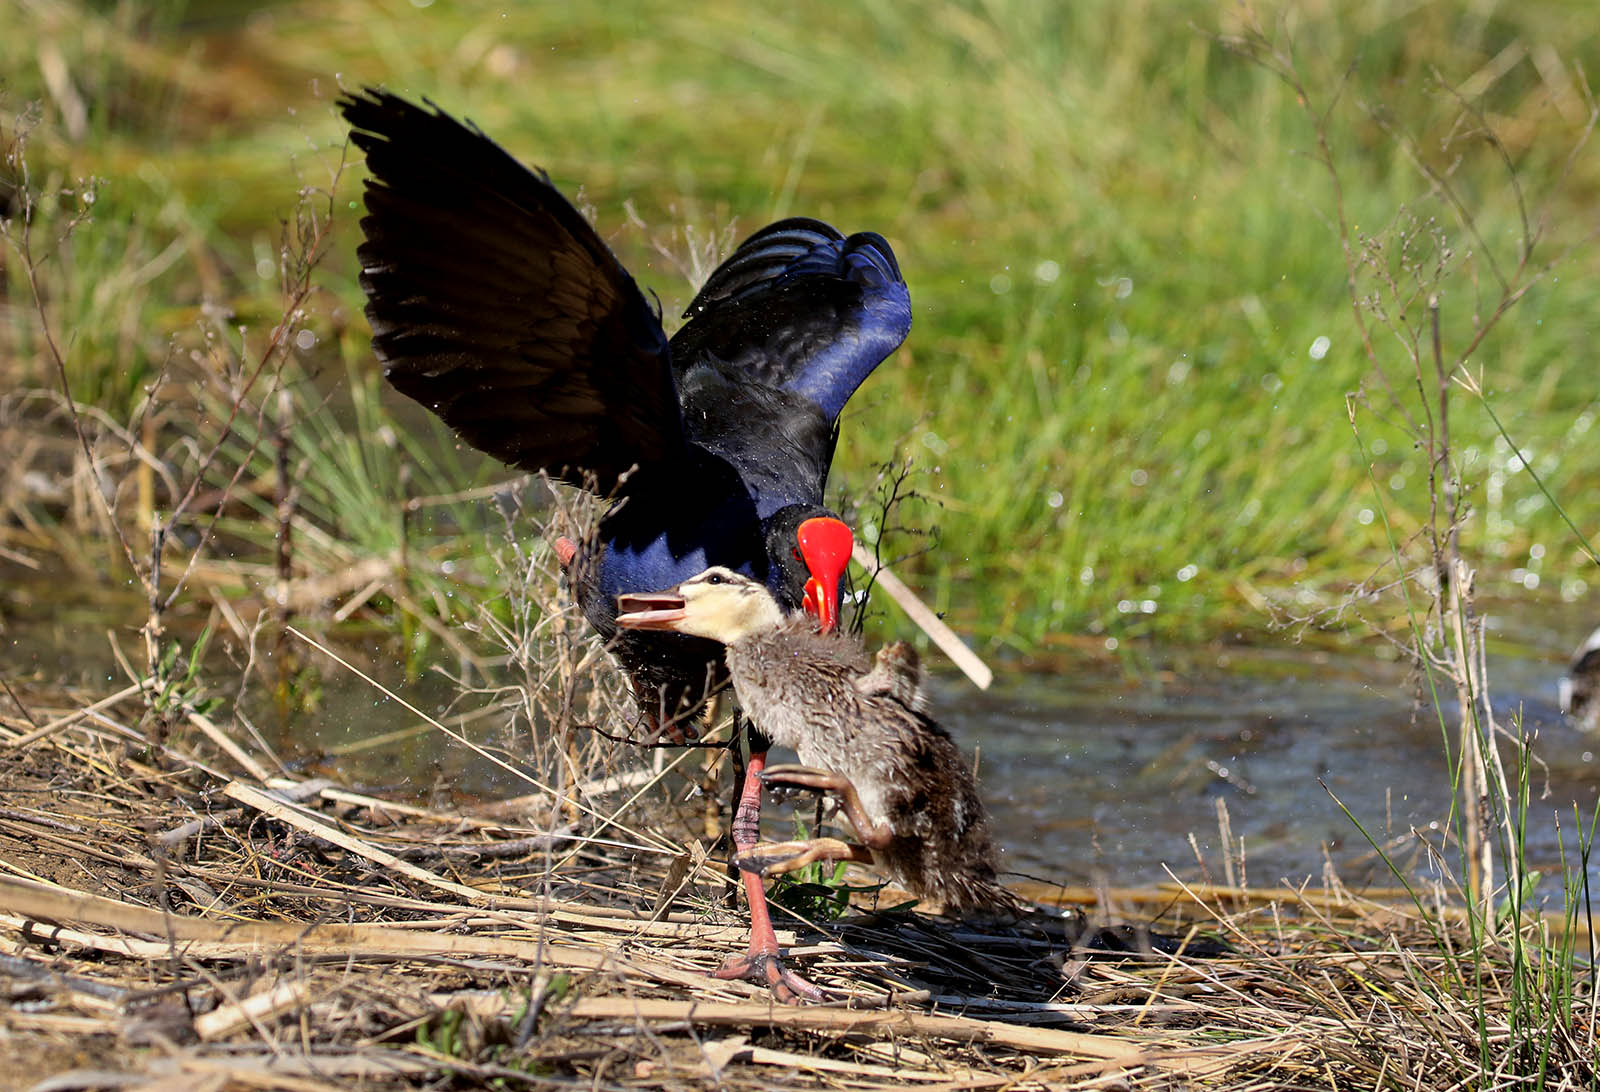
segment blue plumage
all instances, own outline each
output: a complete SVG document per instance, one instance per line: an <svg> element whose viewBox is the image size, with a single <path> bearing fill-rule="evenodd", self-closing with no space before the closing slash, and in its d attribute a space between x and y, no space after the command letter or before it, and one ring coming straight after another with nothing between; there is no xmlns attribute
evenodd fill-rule
<svg viewBox="0 0 1600 1092"><path fill-rule="evenodd" d="M787 607L799 607L808 580L794 536L805 519L820 515L839 413L853 392L910 330L909 296L890 245L874 232L845 236L821 221L792 217L757 231L709 277L669 341L655 309L588 223L541 172L524 167L477 129L381 90L369 89L339 100L370 169L359 253L375 347L391 385L431 409L473 446L506 462L620 498L568 570L587 618L613 646L647 707L659 697L669 711L699 705L710 670L719 681L720 648L679 634L616 633L616 594L660 590L719 563L765 582Z"/></svg>

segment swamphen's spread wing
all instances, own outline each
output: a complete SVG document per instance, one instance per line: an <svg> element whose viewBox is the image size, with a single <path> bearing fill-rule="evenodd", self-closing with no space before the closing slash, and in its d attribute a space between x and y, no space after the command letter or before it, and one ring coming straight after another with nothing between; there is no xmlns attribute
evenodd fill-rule
<svg viewBox="0 0 1600 1092"><path fill-rule="evenodd" d="M910 296L891 248L881 235L868 232L845 237L829 225L809 218L790 218L770 225L744 241L730 258L712 274L685 313L689 321L672 337L672 354L680 370L704 360L721 361L761 381L802 395L817 405L831 423L853 392L872 370L904 341L911 326Z"/></svg>
<svg viewBox="0 0 1600 1092"><path fill-rule="evenodd" d="M368 89L338 101L371 170L365 193L364 242L358 250L376 350L394 387L432 410L472 446L517 467L547 472L580 485L589 474L599 492L610 492L629 467L663 462L682 453L684 436L668 345L657 313L591 226L541 172L526 168L480 131L382 90Z"/></svg>

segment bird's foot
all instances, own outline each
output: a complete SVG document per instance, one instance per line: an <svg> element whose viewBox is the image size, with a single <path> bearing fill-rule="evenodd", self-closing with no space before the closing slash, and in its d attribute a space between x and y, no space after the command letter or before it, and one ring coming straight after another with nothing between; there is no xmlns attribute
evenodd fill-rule
<svg viewBox="0 0 1600 1092"><path fill-rule="evenodd" d="M727 980L745 980L767 985L781 1004L798 1004L804 1001L820 1002L827 999L823 991L791 970L785 965L779 952L775 951L753 951L730 958L712 973L712 977Z"/></svg>
<svg viewBox="0 0 1600 1092"><path fill-rule="evenodd" d="M736 855L733 861L741 871L765 877L787 873L819 860L843 860L869 864L873 862L871 852L865 847L845 842L839 839L822 837L805 840L774 843L760 843Z"/></svg>

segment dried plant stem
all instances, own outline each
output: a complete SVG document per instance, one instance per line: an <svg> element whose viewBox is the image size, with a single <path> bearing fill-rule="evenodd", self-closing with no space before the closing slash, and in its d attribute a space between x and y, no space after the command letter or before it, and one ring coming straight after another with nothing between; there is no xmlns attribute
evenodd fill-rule
<svg viewBox="0 0 1600 1092"><path fill-rule="evenodd" d="M274 558L276 581L274 588L275 629L273 659L277 676L276 692L280 709L288 709L301 659L298 645L290 639L289 628L295 619L295 601L291 593L294 571L294 526L299 491L292 472L292 426L294 418L294 401L287 390L281 389L277 392L277 408L273 425L274 465L274 508L276 527Z"/></svg>

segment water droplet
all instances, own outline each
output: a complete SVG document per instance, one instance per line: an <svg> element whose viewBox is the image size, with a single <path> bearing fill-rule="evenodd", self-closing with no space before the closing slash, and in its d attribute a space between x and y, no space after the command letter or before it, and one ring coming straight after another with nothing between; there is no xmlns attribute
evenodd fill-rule
<svg viewBox="0 0 1600 1092"><path fill-rule="evenodd" d="M296 333L295 340L295 344L298 349L302 351L308 351L316 345L317 339L315 333L308 329L303 328Z"/></svg>
<svg viewBox="0 0 1600 1092"><path fill-rule="evenodd" d="M1008 293L1012 287L1012 280L1009 274L1005 273L998 273L991 278L990 283L990 288L993 293L997 295L1002 295Z"/></svg>
<svg viewBox="0 0 1600 1092"><path fill-rule="evenodd" d="M1177 571L1177 579L1181 582L1187 582L1193 579L1198 573L1198 567L1191 563L1184 566Z"/></svg>
<svg viewBox="0 0 1600 1092"><path fill-rule="evenodd" d="M1053 284L1060 276L1060 265L1054 260L1046 259L1039 262L1034 269L1034 277L1037 282L1043 284Z"/></svg>
<svg viewBox="0 0 1600 1092"><path fill-rule="evenodd" d="M1136 468L1130 474L1130 482L1137 487L1142 487L1148 483L1149 477L1148 472L1141 468Z"/></svg>
<svg viewBox="0 0 1600 1092"><path fill-rule="evenodd" d="M1311 359L1316 360L1320 360L1324 359L1331 345L1330 339L1325 336L1319 336L1315 338L1310 347L1309 352Z"/></svg>
<svg viewBox="0 0 1600 1092"><path fill-rule="evenodd" d="M1375 514L1371 508L1363 508L1358 512L1357 517L1358 522L1363 526L1372 524L1375 518Z"/></svg>
<svg viewBox="0 0 1600 1092"><path fill-rule="evenodd" d="M1059 509L1064 502L1064 495L1059 491L1052 491L1047 498L1047 503L1050 508L1055 509Z"/></svg>

